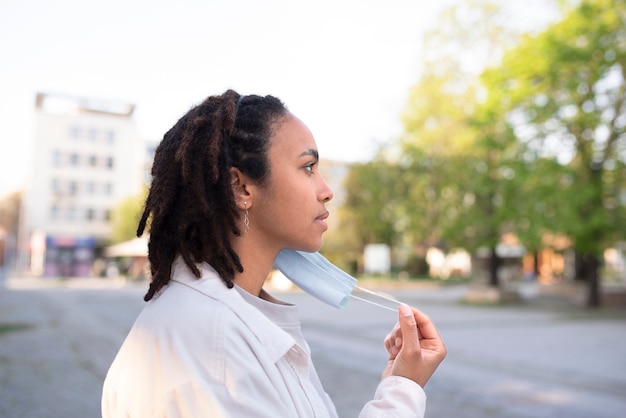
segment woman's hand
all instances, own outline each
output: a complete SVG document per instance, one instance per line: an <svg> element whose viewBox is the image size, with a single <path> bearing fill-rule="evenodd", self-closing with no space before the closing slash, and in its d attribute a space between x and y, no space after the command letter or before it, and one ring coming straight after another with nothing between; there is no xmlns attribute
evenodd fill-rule
<svg viewBox="0 0 626 418"><path fill-rule="evenodd" d="M447 350L434 325L428 317L417 309L402 304L399 309L399 321L386 338L384 343L389 355L389 362L382 375L383 378L392 375L402 376L414 381L422 387L426 384L446 355Z"/></svg>

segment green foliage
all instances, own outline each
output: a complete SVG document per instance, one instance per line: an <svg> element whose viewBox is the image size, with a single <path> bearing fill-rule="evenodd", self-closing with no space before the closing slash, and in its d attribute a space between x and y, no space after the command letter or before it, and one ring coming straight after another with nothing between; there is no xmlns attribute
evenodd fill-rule
<svg viewBox="0 0 626 418"><path fill-rule="evenodd" d="M404 216L398 212L398 200L406 193L402 170L399 166L382 159L378 159L371 162L355 164L351 167L345 182L346 195L342 211L342 231L350 230L360 250L368 243L384 243L392 246L397 242L399 229Z"/></svg>
<svg viewBox="0 0 626 418"><path fill-rule="evenodd" d="M507 110L507 119L515 128L518 139L526 151L525 157L533 167L531 182L536 183L548 176L562 180L553 184L552 192L561 199L554 212L556 221L550 225L551 229L572 237L576 250L598 256L606 246L625 238L624 211L624 163L626 159L626 93L624 80L626 72L626 5L624 1L610 0L586 0L570 11L564 19L539 35L526 37L519 46L505 55L502 65L485 73L484 80L491 94L490 106ZM553 162L538 164L537 159L543 159ZM543 199L554 200L541 191ZM537 200L537 194L533 193L533 200ZM549 166L547 171L540 169Z"/></svg>
<svg viewBox="0 0 626 418"><path fill-rule="evenodd" d="M506 199L511 195L509 184L514 172L514 139L511 129L501 119L498 108L483 105L485 90L478 77L476 68L466 65L469 56L483 56L486 62L494 62L501 51L516 38L516 33L505 25L506 20L498 7L491 2L468 2L444 10L443 24L426 36L426 48L428 57L422 78L411 92L404 117L406 134L402 141L403 161L412 175L409 193L403 204L410 216L410 233L415 243L453 247L459 246L472 250L484 245L495 246L509 214L510 205ZM477 27L476 22L490 22Z"/></svg>
<svg viewBox="0 0 626 418"><path fill-rule="evenodd" d="M399 141L400 155L395 159L382 159L356 168L348 188L351 194L349 205L359 242L410 243L413 247L436 245L446 248L461 247L471 250L481 246L495 247L503 233L514 232L529 251L571 243L576 251L597 260L603 249L626 237L626 3L622 0L562 1L564 18L538 34L521 36L508 30L494 5L483 2L467 2L447 10L446 20L425 39L427 56L422 78L411 91L404 115L406 133ZM480 75L466 64L474 44L490 52L483 61L491 66ZM476 21L495 26L473 32Z"/></svg>
<svg viewBox="0 0 626 418"><path fill-rule="evenodd" d="M111 241L113 244L130 240L136 237L137 226L143 209L143 204L147 195L147 191L145 188L139 195L126 198L121 201L112 211L112 230Z"/></svg>

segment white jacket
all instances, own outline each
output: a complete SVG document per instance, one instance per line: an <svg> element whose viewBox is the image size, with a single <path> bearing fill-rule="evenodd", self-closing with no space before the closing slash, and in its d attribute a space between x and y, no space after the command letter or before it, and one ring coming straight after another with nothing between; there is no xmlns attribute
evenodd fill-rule
<svg viewBox="0 0 626 418"><path fill-rule="evenodd" d="M228 289L209 264L201 264L202 278L195 279L180 258L174 263L171 283L149 302L138 317L109 370L104 383L102 399L102 418L131 418L266 417L270 418L323 417L338 417L334 405L323 389L311 361L309 349L301 334L296 306L272 303L248 294L240 288ZM392 376L380 382L374 398L364 406L359 417L423 417L426 397L421 387L408 379Z"/></svg>

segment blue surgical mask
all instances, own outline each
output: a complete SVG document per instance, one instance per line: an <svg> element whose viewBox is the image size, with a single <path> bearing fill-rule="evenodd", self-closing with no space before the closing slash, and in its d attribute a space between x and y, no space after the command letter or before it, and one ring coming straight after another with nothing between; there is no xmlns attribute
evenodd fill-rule
<svg viewBox="0 0 626 418"><path fill-rule="evenodd" d="M274 262L275 267L279 270L292 282L304 291L323 302L340 309L345 307L351 297L391 311L396 311L401 302L357 286L357 280L331 263L318 252L312 253L293 250L282 250ZM369 296L374 296L382 299L387 304L391 303L394 308L385 305L354 294L353 291L360 291Z"/></svg>

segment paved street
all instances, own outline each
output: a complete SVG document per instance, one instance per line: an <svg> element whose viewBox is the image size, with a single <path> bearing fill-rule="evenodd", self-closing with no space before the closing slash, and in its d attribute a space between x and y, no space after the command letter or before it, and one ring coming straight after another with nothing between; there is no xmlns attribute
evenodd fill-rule
<svg viewBox="0 0 626 418"><path fill-rule="evenodd" d="M587 312L578 308L545 309L532 306L508 307L488 307L464 306L455 302L455 288L442 291L406 291L395 295L428 313L436 323L449 349L449 355L426 387L429 398L427 417L463 417L470 418L489 417L622 418L626 416L626 311ZM378 340L388 325L388 313L357 302L351 302L339 318L331 309L324 309L324 315L311 314L308 310L302 313L305 330L311 327L308 338L327 388L345 417L356 416L355 407L366 401L375 385L375 379L386 356L378 351ZM348 391L355 402L349 405L340 396L345 386L340 380L347 369L357 374L348 379L357 386L362 381L367 393ZM349 334L351 342L342 343L341 337Z"/></svg>
<svg viewBox="0 0 626 418"><path fill-rule="evenodd" d="M391 292L399 298L426 311L437 324L449 349L449 356L425 389L429 397L427 417L566 417L623 418L626 407L626 310L586 311L580 308L534 306L500 307L468 306L457 303L462 288L439 289L414 289ZM36 282L13 280L0 290L0 418L73 418L98 417L101 384L109 364L143 303L144 286L94 280L85 281L51 282L45 288ZM362 404L371 398L386 359L381 340L396 321L395 314L354 300L341 312L298 292L289 292L277 296L299 304L303 328L314 354L314 360L326 389L335 401L342 417L356 417Z"/></svg>

